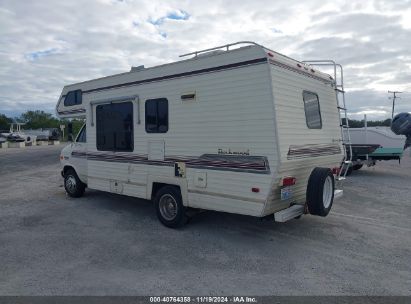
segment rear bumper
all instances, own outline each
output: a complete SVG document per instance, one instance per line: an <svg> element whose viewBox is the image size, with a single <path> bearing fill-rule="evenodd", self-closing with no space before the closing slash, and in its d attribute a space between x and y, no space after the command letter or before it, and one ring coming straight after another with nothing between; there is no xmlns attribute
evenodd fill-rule
<svg viewBox="0 0 411 304"><path fill-rule="evenodd" d="M275 213L274 214L274 220L277 222L285 222L300 216L307 212L305 212L305 206L303 205L295 204L297 205L293 205L288 208L279 211ZM343 190L341 189L335 189L334 192L334 200L341 198L343 195Z"/></svg>
<svg viewBox="0 0 411 304"><path fill-rule="evenodd" d="M298 205L293 205L288 208L282 210L275 213L274 214L274 220L277 222L285 222L292 219L302 215L303 213L304 215L304 205L300 205L296 204Z"/></svg>

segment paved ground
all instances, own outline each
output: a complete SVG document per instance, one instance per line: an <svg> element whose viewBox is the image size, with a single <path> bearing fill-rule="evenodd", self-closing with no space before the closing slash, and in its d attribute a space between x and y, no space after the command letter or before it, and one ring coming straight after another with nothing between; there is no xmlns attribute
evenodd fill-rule
<svg viewBox="0 0 411 304"><path fill-rule="evenodd" d="M171 230L163 227L157 220L150 202L88 190L83 198L75 199L66 197L59 172L58 158L61 147L47 147L0 150L0 295L151 295L155 294L202 295L240 294L257 295L411 295L411 161L408 150L401 166L396 162L379 163L375 168L366 168L357 172L345 183L345 197L335 203L331 214L326 218L308 216L282 224L265 221L250 217L211 212L198 215L183 230Z"/></svg>

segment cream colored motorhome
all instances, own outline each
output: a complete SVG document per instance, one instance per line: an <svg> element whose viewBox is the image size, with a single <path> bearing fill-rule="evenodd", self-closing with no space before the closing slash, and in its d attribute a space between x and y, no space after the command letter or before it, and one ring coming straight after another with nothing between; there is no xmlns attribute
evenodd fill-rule
<svg viewBox="0 0 411 304"><path fill-rule="evenodd" d="M60 118L86 117L86 124L73 142L61 151L62 173L67 194L76 197L81 196L86 188L153 200L160 221L169 228L184 225L188 208L204 209L262 217L270 215L277 221L283 222L307 213L324 216L328 214L336 197L343 193L334 186L339 178L338 169L344 157L340 112L337 99L340 88L334 78L309 65L292 59L252 42L241 42L183 55L185 60L149 68L139 67L124 73L65 86L58 101L56 109Z"/></svg>

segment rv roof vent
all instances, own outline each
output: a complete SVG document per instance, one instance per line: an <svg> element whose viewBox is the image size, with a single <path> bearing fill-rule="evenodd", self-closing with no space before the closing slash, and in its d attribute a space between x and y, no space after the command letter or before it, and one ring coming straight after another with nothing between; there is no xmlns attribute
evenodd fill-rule
<svg viewBox="0 0 411 304"><path fill-rule="evenodd" d="M132 66L130 72L135 72L140 71L145 69L144 65L141 65L136 67Z"/></svg>

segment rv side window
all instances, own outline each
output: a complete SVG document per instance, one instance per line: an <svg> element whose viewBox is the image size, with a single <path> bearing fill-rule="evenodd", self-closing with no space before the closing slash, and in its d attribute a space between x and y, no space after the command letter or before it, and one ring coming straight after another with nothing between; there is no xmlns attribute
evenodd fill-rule
<svg viewBox="0 0 411 304"><path fill-rule="evenodd" d="M82 91L80 90L77 90L73 91L69 91L66 95L64 101L64 106L71 106L78 105L82 103Z"/></svg>
<svg viewBox="0 0 411 304"><path fill-rule="evenodd" d="M160 98L156 99L150 99L146 101L145 106L145 127L147 133L166 133L168 130L168 100L165 98Z"/></svg>
<svg viewBox="0 0 411 304"><path fill-rule="evenodd" d="M309 92L307 91L303 91L303 97L306 120L306 123L309 129L321 129L322 127L322 121L321 117L319 101L318 96L316 93Z"/></svg>
<svg viewBox="0 0 411 304"><path fill-rule="evenodd" d="M117 103L98 105L96 109L96 125L97 145L97 149L101 151L133 151L133 106L132 102L125 102L123 103Z"/></svg>

